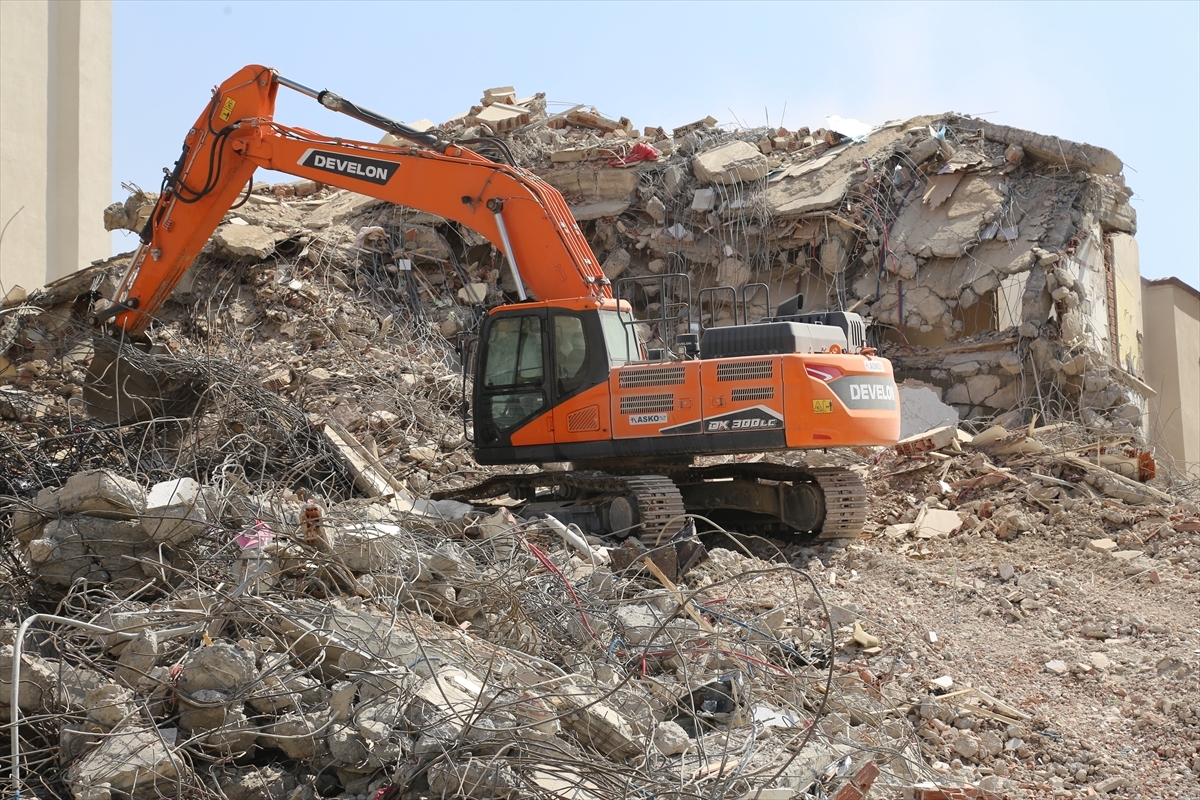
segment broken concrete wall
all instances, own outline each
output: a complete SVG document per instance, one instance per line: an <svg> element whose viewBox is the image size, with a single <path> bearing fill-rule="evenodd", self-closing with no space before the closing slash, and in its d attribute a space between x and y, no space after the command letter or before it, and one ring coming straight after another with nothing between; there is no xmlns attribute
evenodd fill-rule
<svg viewBox="0 0 1200 800"><path fill-rule="evenodd" d="M1119 365L1131 374L1139 377L1143 376L1142 331L1143 323L1140 268L1137 243L1133 236L1127 233L1114 233L1109 235L1107 245L1111 258L1115 287L1115 311L1117 322L1117 340L1116 355Z"/></svg>
<svg viewBox="0 0 1200 800"><path fill-rule="evenodd" d="M1084 360L1138 374L1134 318L1138 302L1134 276L1136 220L1118 157L1103 149L953 114L934 115L893 122L852 138L830 128L724 130L710 118L669 132L658 126L638 129L592 110L544 117L536 113L504 135L524 164L563 192L610 279L638 279L670 272L686 273L694 289L728 283L734 292L710 296L693 320L703 326L729 323L744 315L735 297L747 283L765 283L771 298L759 289L745 309L753 319L794 293L805 294L804 311L855 308L879 328L887 355L897 356L898 376L927 380L949 394L962 417L990 416L1015 409L1028 414L1101 412L1096 421L1137 398L1128 393L1112 406L1086 406L1079 376ZM664 298L626 288L641 313L659 314ZM469 113L441 126L450 135L473 134ZM1038 338L1054 344L1040 349L1037 372L1024 351ZM986 366L1006 357L1031 368L1007 372ZM988 357L951 358L964 345ZM1061 395L1056 411L1046 407L1045 395ZM910 347L926 348L916 360L902 355ZM678 331L667 330L663 342L669 347ZM1124 328L1128 342L1114 349ZM1111 324L1114 312L1129 325Z"/></svg>

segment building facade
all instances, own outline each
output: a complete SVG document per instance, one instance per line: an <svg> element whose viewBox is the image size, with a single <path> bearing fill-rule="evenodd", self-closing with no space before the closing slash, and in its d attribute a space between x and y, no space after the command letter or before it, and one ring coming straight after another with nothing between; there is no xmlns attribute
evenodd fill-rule
<svg viewBox="0 0 1200 800"><path fill-rule="evenodd" d="M1141 301L1144 318L1145 341L1144 352L1146 382L1158 392L1150 407L1150 437L1155 445L1157 458L1180 473L1200 479L1200 292L1177 278L1143 280Z"/></svg>
<svg viewBox="0 0 1200 800"><path fill-rule="evenodd" d="M112 198L112 9L110 0L22 0L0 3L0 229L0 295L10 294L17 286L29 291L110 255L110 237L102 225L102 211Z"/></svg>

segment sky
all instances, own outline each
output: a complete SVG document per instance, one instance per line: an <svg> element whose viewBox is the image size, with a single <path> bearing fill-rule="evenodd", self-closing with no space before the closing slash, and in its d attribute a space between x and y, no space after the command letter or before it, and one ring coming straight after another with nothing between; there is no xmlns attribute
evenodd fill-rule
<svg viewBox="0 0 1200 800"><path fill-rule="evenodd" d="M711 115L730 127L821 127L830 114L875 123L950 110L1110 149L1123 160L1137 215L1141 271L1149 279L1173 276L1200 287L1200 2L799 3L711 2L356 2L203 0L199 2L114 0L114 201L126 198L122 181L157 191L164 168L174 163L189 127L207 104L213 87L247 64L267 65L303 85L331 91L395 119L441 121L468 110L488 87L513 85L520 97L545 91L551 111L584 102L610 117L628 116L636 126L677 126ZM275 117L281 124L376 142L380 131L324 109L310 98L281 88ZM114 253L135 248L134 234L114 233Z"/></svg>

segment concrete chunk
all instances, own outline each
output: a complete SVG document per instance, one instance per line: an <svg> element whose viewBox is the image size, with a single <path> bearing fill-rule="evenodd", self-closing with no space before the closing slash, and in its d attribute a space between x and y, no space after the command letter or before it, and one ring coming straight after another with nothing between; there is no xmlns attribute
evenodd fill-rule
<svg viewBox="0 0 1200 800"><path fill-rule="evenodd" d="M404 714L411 723L420 727L431 727L448 723L457 730L461 729L478 705L483 686L479 678L461 669L448 667L440 670L419 687Z"/></svg>
<svg viewBox="0 0 1200 800"><path fill-rule="evenodd" d="M200 500L201 486L193 478L181 478L176 480L161 482L152 487L146 502L146 510L142 517L142 528L155 543L181 544L203 533L207 526L206 514Z"/></svg>
<svg viewBox="0 0 1200 800"><path fill-rule="evenodd" d="M658 725L654 733L654 743L659 752L666 756L678 755L687 751L694 743L683 728L673 721L665 721Z"/></svg>
<svg viewBox="0 0 1200 800"><path fill-rule="evenodd" d="M183 674L178 686L188 694L206 689L228 692L246 686L256 678L256 667L254 655L239 645L226 642L218 642L213 645L192 650L182 661Z"/></svg>
<svg viewBox="0 0 1200 800"><path fill-rule="evenodd" d="M1065 675L1068 671L1068 667L1064 661L1057 659L1056 659L1046 662L1044 666L1047 672L1059 676Z"/></svg>
<svg viewBox="0 0 1200 800"><path fill-rule="evenodd" d="M946 537L958 530L962 523L961 515L955 511L939 509L928 509L919 515L916 528L916 534L918 538L935 538Z"/></svg>
<svg viewBox="0 0 1200 800"><path fill-rule="evenodd" d="M641 745L637 740L629 723L612 706L600 701L599 694L581 686L570 684L564 684L559 695L555 696L551 701L564 710L569 710L562 719L562 725L583 743L614 759L623 760L637 756L643 751Z"/></svg>
<svg viewBox="0 0 1200 800"><path fill-rule="evenodd" d="M45 579L62 584L69 574L75 576L104 573L104 581L125 578L140 579L147 576L137 558L140 552L152 546L137 520L114 520L84 516L75 516L49 522L45 527L43 541L52 543L55 551L41 564L40 573ZM31 546L30 554L34 558L36 540Z"/></svg>
<svg viewBox="0 0 1200 800"><path fill-rule="evenodd" d="M490 798L514 798L522 796L522 781L505 762L488 759L469 758L464 760L440 760L428 769L429 787L434 797L468 797L483 800Z"/></svg>
<svg viewBox="0 0 1200 800"><path fill-rule="evenodd" d="M62 514L87 514L93 516L116 519L126 519L138 516L144 511L146 500L145 493L141 486L110 471L101 469L81 472L70 477L62 488L53 494L40 493L35 501L39 509L55 516ZM54 503L49 508L42 504L48 502Z"/></svg>
<svg viewBox="0 0 1200 800"><path fill-rule="evenodd" d="M328 750L324 734L326 727L326 718L324 714L312 713L308 714L294 713L281 718L269 728L263 738L265 743L281 750L291 758L300 759L311 759L324 754Z"/></svg>
<svg viewBox="0 0 1200 800"><path fill-rule="evenodd" d="M88 553L82 537L70 525L45 532L43 537L30 542L28 548L29 559L41 579L52 585L69 586L78 578L85 577L90 580L107 581L109 577Z"/></svg>
<svg viewBox="0 0 1200 800"><path fill-rule="evenodd" d="M957 411L951 406L942 401L935 387L909 379L899 384L898 388L901 411L901 441L905 442L916 436L927 432L931 433L947 425L954 426L959 418ZM948 443L931 448L939 449Z"/></svg>
<svg viewBox="0 0 1200 800"><path fill-rule="evenodd" d="M901 455L912 456L927 452L939 450L948 446L957 439L957 427L953 425L938 428L913 435L903 439L894 446L895 451Z"/></svg>
<svg viewBox="0 0 1200 800"><path fill-rule="evenodd" d="M22 652L21 671L18 696L18 706L21 712L28 713L52 706L55 702L57 678L51 666L44 660L27 652ZM8 720L11 700L12 670L14 649L12 645L0 646L0 715Z"/></svg>
<svg viewBox="0 0 1200 800"><path fill-rule="evenodd" d="M696 190L691 206L691 209L695 211L708 211L715 207L715 193L713 189L709 188Z"/></svg>
<svg viewBox="0 0 1200 800"><path fill-rule="evenodd" d="M239 768L232 774L223 774L219 779L219 786L229 800L276 800L292 796L298 785L294 775L277 765Z"/></svg>
<svg viewBox="0 0 1200 800"><path fill-rule="evenodd" d="M266 258L274 252L276 243L276 234L268 228L255 225L246 225L228 224L219 228L213 236L214 246L219 253L231 257L245 257L261 260Z"/></svg>
<svg viewBox="0 0 1200 800"><path fill-rule="evenodd" d="M197 742L207 749L225 753L245 753L252 750L258 739L258 727L249 721L241 703L232 701L226 694L211 690L202 690L192 695L190 701L181 699L180 727L191 734Z"/></svg>
<svg viewBox="0 0 1200 800"><path fill-rule="evenodd" d="M114 674L117 679L131 688L136 688L140 680L149 674L157 662L159 647L156 633L148 628L140 631L125 647L122 651Z"/></svg>
<svg viewBox="0 0 1200 800"><path fill-rule="evenodd" d="M98 748L84 756L68 773L68 784L76 797L91 796L92 792L102 789L105 783L110 790L125 793L135 800L142 800L175 795L179 787L178 780L187 777L183 760L173 756L161 732L154 730L133 730L119 732L104 738Z"/></svg>
<svg viewBox="0 0 1200 800"><path fill-rule="evenodd" d="M17 539L23 544L27 544L35 539L40 538L44 525L48 517L38 511L21 509L14 512L12 519L12 530Z"/></svg>
<svg viewBox="0 0 1200 800"><path fill-rule="evenodd" d="M138 709L130 690L114 683L109 683L86 690L85 700L88 720L107 730L112 730L125 720L137 716Z"/></svg>
<svg viewBox="0 0 1200 800"><path fill-rule="evenodd" d="M1045 135L980 120L979 127L987 140L1021 147L1025 153L1052 164L1065 163L1083 168L1096 174L1119 175L1123 169L1122 161L1110 151L1090 144L1073 142L1054 136Z"/></svg>
<svg viewBox="0 0 1200 800"><path fill-rule="evenodd" d="M693 170L700 182L723 184L735 184L740 182L757 180L766 176L769 170L768 159L754 146L746 142L737 140L694 156L692 163Z"/></svg>
<svg viewBox="0 0 1200 800"><path fill-rule="evenodd" d="M486 284L478 283L471 283L464 286L458 290L458 298L464 304L469 305L482 303L486 297L488 288Z"/></svg>

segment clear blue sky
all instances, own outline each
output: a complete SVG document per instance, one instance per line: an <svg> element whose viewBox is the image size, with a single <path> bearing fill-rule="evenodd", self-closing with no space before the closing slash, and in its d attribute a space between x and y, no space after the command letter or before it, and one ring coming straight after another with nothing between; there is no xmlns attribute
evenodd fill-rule
<svg viewBox="0 0 1200 800"><path fill-rule="evenodd" d="M1109 148L1123 160L1138 217L1142 275L1153 279L1173 275L1200 287L1200 2L813 3L687 2L650 3L486 2L161 2L114 0L114 199L123 200L122 180L157 191L163 169L177 158L185 133L209 99L211 88L247 63L265 64L308 86L328 89L394 118L443 120L468 109L488 86L514 85L520 95L544 91L550 101L591 104L610 116L628 116L637 125L676 126L710 114L725 123L819 126L832 113L873 123L950 110L987 117L993 121ZM329 134L374 140L379 132L324 109L301 95L281 90L276 119ZM135 247L134 236L114 234L115 252Z"/></svg>

